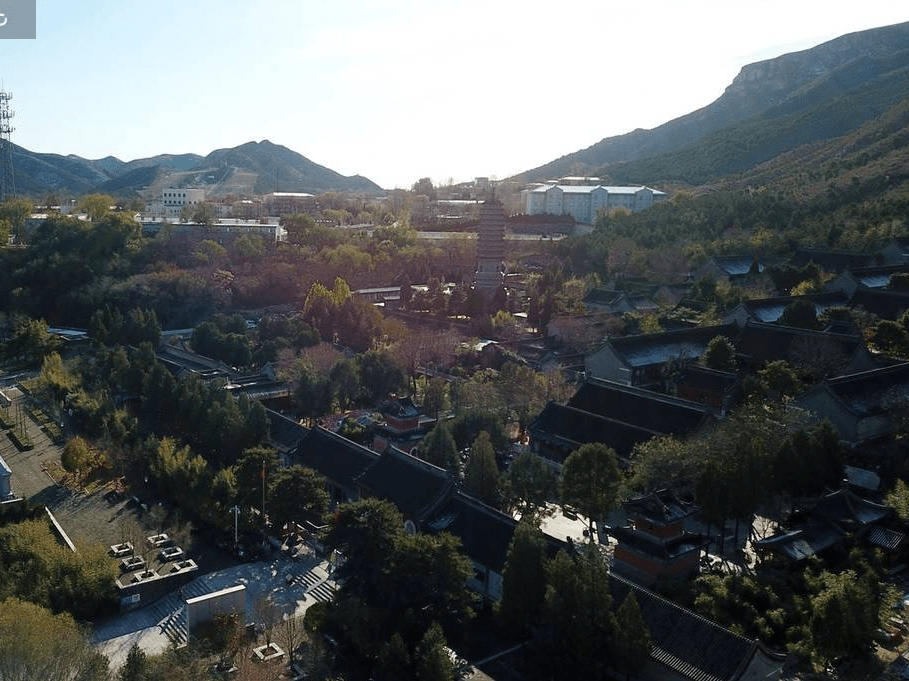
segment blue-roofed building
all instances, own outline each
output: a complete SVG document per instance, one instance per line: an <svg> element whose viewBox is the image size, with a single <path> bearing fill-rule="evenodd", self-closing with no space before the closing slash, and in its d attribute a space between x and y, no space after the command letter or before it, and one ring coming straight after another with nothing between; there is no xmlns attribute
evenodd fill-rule
<svg viewBox="0 0 909 681"><path fill-rule="evenodd" d="M805 299L814 304L816 315L820 316L827 308L845 306L848 301L848 295L839 291L833 291L828 293L814 294L803 296L788 296L748 300L741 303L724 316L724 323L734 322L742 327L749 320L767 323L777 323L787 307L797 300Z"/></svg>
<svg viewBox="0 0 909 681"><path fill-rule="evenodd" d="M645 335L610 338L584 358L587 376L609 380L628 385L643 386L657 385L663 380L665 366L672 361L690 361L701 357L712 339L718 336L724 336L731 339L738 333L738 327L734 324L698 327Z"/></svg>
<svg viewBox="0 0 909 681"><path fill-rule="evenodd" d="M741 281L749 276L763 273L764 265L752 255L730 255L728 256L715 256L693 274L693 279L697 281L706 278L716 281L723 280L733 282Z"/></svg>
<svg viewBox="0 0 909 681"><path fill-rule="evenodd" d="M889 436L895 431L893 412L909 401L909 363L903 363L836 377L815 386L807 391L797 399L796 403L816 416L819 421L828 420L836 429L842 441L853 447Z"/></svg>
<svg viewBox="0 0 909 681"><path fill-rule="evenodd" d="M828 291L841 291L851 296L859 289L871 289L880 290L887 289L893 275L909 273L909 264L904 263L878 266L855 267L842 272L825 284L824 289Z"/></svg>

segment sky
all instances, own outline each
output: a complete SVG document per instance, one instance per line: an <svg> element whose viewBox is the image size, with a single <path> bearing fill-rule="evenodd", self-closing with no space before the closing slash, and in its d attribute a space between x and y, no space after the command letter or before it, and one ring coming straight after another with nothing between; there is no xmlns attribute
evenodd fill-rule
<svg viewBox="0 0 909 681"><path fill-rule="evenodd" d="M438 185L481 177L505 178L636 128L651 128L714 102L746 64L808 48L847 33L909 20L909 8L895 0L761 0L651 0L647 3L586 0L558 3L523 0L254 0L37 0L37 39L0 41L0 82L13 96L13 142L35 152L70 154L95 159L111 155L125 161L166 153L209 154L212 150L268 139L344 175L361 174L385 188L409 188L422 176Z"/></svg>

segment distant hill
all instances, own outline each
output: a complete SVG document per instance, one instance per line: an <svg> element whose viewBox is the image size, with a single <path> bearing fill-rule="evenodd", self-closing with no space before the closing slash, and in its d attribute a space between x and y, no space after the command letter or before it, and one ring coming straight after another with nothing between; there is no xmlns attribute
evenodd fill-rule
<svg viewBox="0 0 909 681"><path fill-rule="evenodd" d="M378 192L382 189L371 181L358 175L347 177L314 162L286 147L264 140L260 142L250 142L233 148L214 150L189 171L205 184L209 184L208 179L213 179L212 193L236 193L259 194L275 191L285 191L318 193L328 191L351 191Z"/></svg>
<svg viewBox="0 0 909 681"><path fill-rule="evenodd" d="M719 99L707 106L650 130L639 130L605 139L587 148L515 176L518 181L542 180L570 174L608 175L613 182L645 182L676 181L698 183L752 166L803 144L841 135L882 113L905 96L909 79L909 22L842 36L810 49L745 66Z"/></svg>
<svg viewBox="0 0 909 681"><path fill-rule="evenodd" d="M148 158L124 162L111 156L91 161L77 156L36 153L13 144L13 161L16 174L16 188L18 192L38 197L50 195L79 195L92 192L102 192L121 197L142 196L158 196L165 186L203 186L210 195L238 194L248 195L277 190L315 193L334 191L381 192L381 187L359 175L347 177L313 162L296 152L266 140L261 142L250 142L233 148L216 150L204 157L193 154L163 154Z"/></svg>

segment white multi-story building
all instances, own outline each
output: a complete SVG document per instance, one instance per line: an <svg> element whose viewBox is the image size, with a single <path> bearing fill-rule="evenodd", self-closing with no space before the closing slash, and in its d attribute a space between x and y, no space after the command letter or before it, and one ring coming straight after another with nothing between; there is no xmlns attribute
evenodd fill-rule
<svg viewBox="0 0 909 681"><path fill-rule="evenodd" d="M162 202L163 214L168 218L179 218L185 206L194 206L204 202L205 198L205 189L195 189L168 187L163 190L162 197Z"/></svg>
<svg viewBox="0 0 909 681"><path fill-rule="evenodd" d="M644 186L628 187L616 186L560 184L542 184L522 192L522 202L528 215L548 214L557 215L571 215L576 222L589 224L595 222L599 213L621 208L633 212L643 210L665 199L667 195L663 192Z"/></svg>

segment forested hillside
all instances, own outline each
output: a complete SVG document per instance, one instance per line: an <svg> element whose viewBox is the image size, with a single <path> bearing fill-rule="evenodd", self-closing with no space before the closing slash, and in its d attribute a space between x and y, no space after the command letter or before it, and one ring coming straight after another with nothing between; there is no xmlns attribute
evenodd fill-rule
<svg viewBox="0 0 909 681"><path fill-rule="evenodd" d="M696 184L723 174L739 171L806 142L838 136L875 117L906 94L906 46L909 42L909 22L846 35L806 50L746 65L724 93L713 103L650 130L637 129L626 134L606 138L593 145L516 176L519 181L545 180L569 174L603 175L615 183L629 181L653 184L670 178ZM621 171L615 168L621 163L628 164Z"/></svg>

